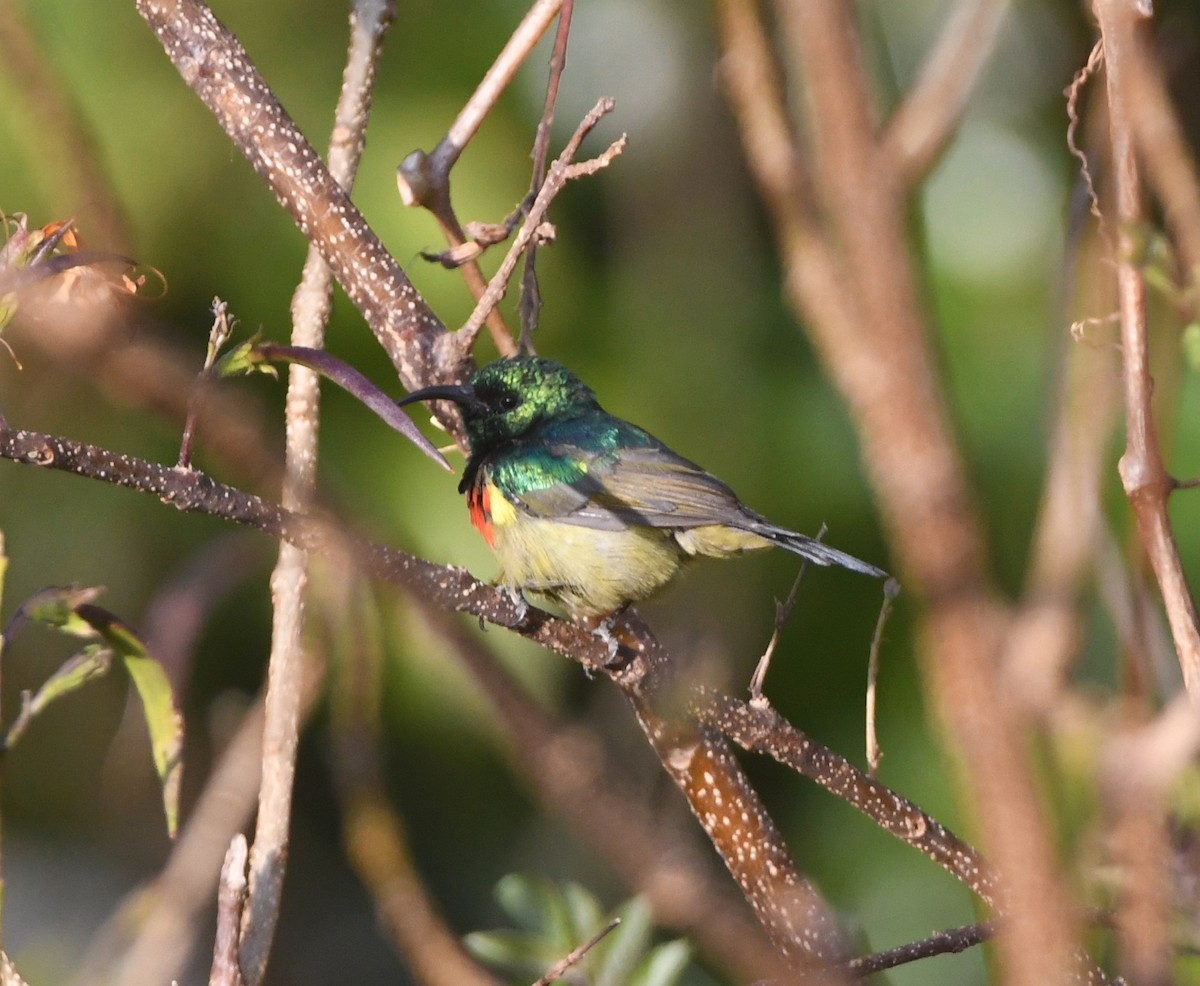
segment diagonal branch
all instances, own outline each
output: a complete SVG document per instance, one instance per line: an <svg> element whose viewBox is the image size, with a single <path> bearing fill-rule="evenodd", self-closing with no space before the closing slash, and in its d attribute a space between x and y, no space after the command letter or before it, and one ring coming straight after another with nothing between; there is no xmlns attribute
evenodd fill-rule
<svg viewBox="0 0 1200 986"><path fill-rule="evenodd" d="M994 48L1008 4L1007 0L962 0L946 21L944 29L908 93L889 119L882 137L882 153L899 176L900 185L910 186L926 174L936 161L960 123L975 85Z"/></svg>
<svg viewBox="0 0 1200 986"><path fill-rule="evenodd" d="M467 356L453 348L453 341L396 261L392 258L263 79L238 41L200 0L137 0L137 9L153 29L180 74L212 112L235 146L244 154L309 241L315 245L388 354L407 388L460 378L467 373Z"/></svg>

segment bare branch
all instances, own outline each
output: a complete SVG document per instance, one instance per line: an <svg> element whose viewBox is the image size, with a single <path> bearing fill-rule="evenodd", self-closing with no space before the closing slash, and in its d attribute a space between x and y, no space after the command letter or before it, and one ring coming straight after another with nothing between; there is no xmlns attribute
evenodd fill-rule
<svg viewBox="0 0 1200 986"><path fill-rule="evenodd" d="M217 912L217 928L215 937L212 966L209 982L210 986L244 986L238 963L239 930L247 892L246 867L248 849L245 837L239 833L233 837L221 868Z"/></svg>
<svg viewBox="0 0 1200 986"><path fill-rule="evenodd" d="M1119 465L1122 482L1135 514L1142 543L1160 587L1185 683L1194 700L1200 701L1200 634L1195 607L1184 574L1166 506L1174 485L1163 462L1152 405L1153 383L1150 373L1146 318L1146 284L1136 260L1136 232L1144 218L1133 120L1143 109L1132 101L1136 91L1128 80L1130 58L1144 19L1128 0L1100 0L1096 6L1104 42L1117 216L1117 280L1120 311L1126 411L1126 448Z"/></svg>
<svg viewBox="0 0 1200 986"><path fill-rule="evenodd" d="M469 349L477 335L488 312L495 307L507 292L508 282L525 246L540 233L544 217L551 203L569 180L585 175L592 174L609 164L624 148L626 139L623 135L598 157L585 162L573 163L582 141L604 115L611 111L614 105L612 99L601 99L585 117L561 154L552 165L537 198L529 210L519 233L468 320L456 334L463 348Z"/></svg>
<svg viewBox="0 0 1200 986"><path fill-rule="evenodd" d="M697 696L694 710L700 721L709 724L748 751L768 754L816 783L861 812L886 831L917 849L966 885L986 903L996 906L1000 893L996 877L976 851L920 809L837 754L803 734L772 709L741 703L725 696L709 693Z"/></svg>
<svg viewBox="0 0 1200 986"><path fill-rule="evenodd" d="M928 172L952 137L962 119L975 84L994 48L1008 4L1007 0L962 0L950 14L943 30L911 88L888 122L882 137L882 152L898 173L902 184L910 185Z"/></svg>
<svg viewBox="0 0 1200 986"><path fill-rule="evenodd" d="M210 109L232 141L248 159L307 238L317 247L338 281L365 318L409 388L460 377L467 373L467 356L453 348L453 340L385 248L282 107L236 39L199 0L138 0L137 9L150 25L181 74ZM456 429L456 417L446 422Z"/></svg>
<svg viewBox="0 0 1200 986"><path fill-rule="evenodd" d="M546 973L535 982L532 986L550 986L551 983L560 978L575 965L604 938L620 925L620 918L614 918L607 925L585 942L578 946L562 959L554 964Z"/></svg>

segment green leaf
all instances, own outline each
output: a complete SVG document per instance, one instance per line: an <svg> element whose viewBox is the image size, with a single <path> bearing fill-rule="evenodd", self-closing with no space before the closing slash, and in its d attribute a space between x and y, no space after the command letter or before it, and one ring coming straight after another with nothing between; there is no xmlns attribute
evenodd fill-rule
<svg viewBox="0 0 1200 986"><path fill-rule="evenodd" d="M173 839L177 832L180 782L182 771L183 719L176 705L169 681L160 663L147 655L122 654L125 666L139 694L150 736L153 759L162 790L164 809L169 836Z"/></svg>
<svg viewBox="0 0 1200 986"><path fill-rule="evenodd" d="M103 589L99 587L59 586L41 590L23 603L13 622L17 624L21 618L32 619L58 628L74 636L86 639L94 639L97 635L94 627L79 615L78 608L89 603L100 595Z"/></svg>
<svg viewBox="0 0 1200 986"><path fill-rule="evenodd" d="M568 883L563 888L562 895L569 914L570 924L567 932L569 948L574 948L581 942L590 938L602 928L606 922L603 909L598 899L587 889L576 883Z"/></svg>
<svg viewBox="0 0 1200 986"><path fill-rule="evenodd" d="M627 986L675 986L679 982L691 959L692 949L685 940L681 939L665 943L653 949L628 982Z"/></svg>
<svg viewBox="0 0 1200 986"><path fill-rule="evenodd" d="M649 946L652 931L650 906L643 897L634 897L621 907L617 915L621 920L621 924L597 947L603 959L596 972L595 981L596 986L625 986L630 976Z"/></svg>
<svg viewBox="0 0 1200 986"><path fill-rule="evenodd" d="M278 370L260 350L260 334L256 333L252 338L231 348L218 358L213 366L215 375L221 378L245 376L256 373L268 375L278 380Z"/></svg>
<svg viewBox="0 0 1200 986"><path fill-rule="evenodd" d="M111 665L112 651L101 643L92 643L67 661L31 696L25 693L21 711L5 738L4 748L9 751L22 736L32 720L54 701L78 689L89 681L106 673Z"/></svg>
<svg viewBox="0 0 1200 986"><path fill-rule="evenodd" d="M557 959L548 955L544 940L536 933L501 930L482 932L474 932L464 936L464 944L469 953L481 961L519 976L527 980L536 980Z"/></svg>
<svg viewBox="0 0 1200 986"><path fill-rule="evenodd" d="M1188 366L1193 371L1200 370L1200 322L1194 321L1185 327L1182 334L1182 346L1185 359Z"/></svg>
<svg viewBox="0 0 1200 986"><path fill-rule="evenodd" d="M57 627L70 634L98 641L81 652L87 660L72 659L41 687L37 695L22 711L5 742L9 747L22 735L30 720L47 704L106 670L113 654L121 658L138 693L150 736L153 759L161 787L168 832L173 839L177 831L179 793L182 768L183 720L177 708L167 676L159 663L151 657L135 632L115 615L92 602L102 590L95 587L56 587L39 592L24 604L6 634L12 633L22 618L35 619ZM99 654L105 654L103 668L93 668Z"/></svg>
<svg viewBox="0 0 1200 986"><path fill-rule="evenodd" d="M556 910L560 923L563 907L561 898L556 889L547 881L523 874L508 874L496 884L495 896L502 909L518 926L527 931L544 935L554 924Z"/></svg>
<svg viewBox="0 0 1200 986"><path fill-rule="evenodd" d="M122 660L139 696L150 737L153 760L161 786L168 833L172 839L177 833L179 792L182 771L183 719L176 705L170 683L160 663L150 656L142 642L131 628L108 611L88 603L77 607L76 612L88 622Z"/></svg>

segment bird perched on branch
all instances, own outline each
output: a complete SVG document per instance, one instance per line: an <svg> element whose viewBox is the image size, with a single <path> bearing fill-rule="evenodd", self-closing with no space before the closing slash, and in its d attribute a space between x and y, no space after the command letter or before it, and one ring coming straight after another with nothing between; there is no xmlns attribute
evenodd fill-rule
<svg viewBox="0 0 1200 986"><path fill-rule="evenodd" d="M743 504L725 483L678 454L640 427L607 413L587 386L558 362L537 356L497 360L479 370L467 385L430 386L406 395L398 404L441 399L459 404L471 452L458 491L466 493L471 520L498 557L501 569L497 582L515 591L531 591L558 602L577 620L592 622L647 598L668 583L687 562L698 557L727 557L778 545L821 567L835 565L871 576L886 577L885 571L809 537L775 525Z"/></svg>

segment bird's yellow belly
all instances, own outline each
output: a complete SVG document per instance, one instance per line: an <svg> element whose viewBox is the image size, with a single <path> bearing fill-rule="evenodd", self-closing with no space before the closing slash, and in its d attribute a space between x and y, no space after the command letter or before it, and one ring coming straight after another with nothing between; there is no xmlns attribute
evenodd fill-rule
<svg viewBox="0 0 1200 986"><path fill-rule="evenodd" d="M669 529L634 527L613 531L596 529L528 516L515 516L495 525L493 547L501 565L500 583L541 594L564 605L573 618L605 615L629 603L641 601L656 592L674 576L688 556Z"/></svg>

